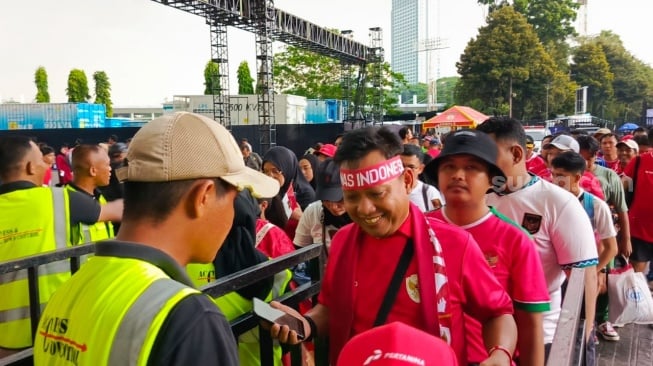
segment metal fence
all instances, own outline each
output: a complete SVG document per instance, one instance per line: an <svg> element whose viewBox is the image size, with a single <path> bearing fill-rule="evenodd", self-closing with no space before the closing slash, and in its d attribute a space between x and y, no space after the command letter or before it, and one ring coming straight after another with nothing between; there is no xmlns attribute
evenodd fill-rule
<svg viewBox="0 0 653 366"><path fill-rule="evenodd" d="M204 293L215 298L273 276L277 273L293 267L298 264L310 261L313 268L317 269L314 274L312 280L286 293L276 300L295 308L303 300L312 299L319 293L325 261L325 254L321 244L313 244L288 254L240 271L220 279L201 288ZM43 254L26 257L15 261L0 263L0 275L27 269L32 335L36 332L41 312L38 285L38 267L50 263L65 260L69 260L71 273L75 273L79 269L81 256L93 253L95 248L95 244L87 244L79 246L58 250ZM251 313L247 313L232 321L231 328L236 338L247 331L260 327L258 319ZM261 356L261 364L265 366L273 366L273 344L267 331L259 329ZM32 363L33 352L31 348L1 359L0 365L23 365ZM322 339L316 338L316 365L325 365L327 357L326 342ZM290 348L292 365L301 365L301 352L299 346Z"/></svg>
<svg viewBox="0 0 653 366"><path fill-rule="evenodd" d="M321 244L314 244L288 254L229 275L201 288L204 293L215 298L270 277L283 270L308 261L317 269L312 281L300 286L276 300L295 308L303 300L314 298L320 291L321 277L324 272L325 255ZM584 338L584 323L581 318L581 311L584 295L584 269L573 269L569 278L560 317L548 361L546 366L581 366L584 361L583 355L585 347ZM41 313L38 285L38 267L45 264L69 259L72 274L79 269L81 256L94 252L94 243L79 246L24 258L10 262L0 263L0 275L21 270L27 270L28 276L31 320L33 335L36 330ZM257 318L250 312L230 322L235 337L260 326ZM272 341L268 332L259 328L261 362L263 366L273 365ZM1 359L0 365L16 365L31 364L32 348ZM315 341L315 361L318 366L328 365L327 339L317 337ZM296 346L290 349L292 365L301 365L301 350Z"/></svg>

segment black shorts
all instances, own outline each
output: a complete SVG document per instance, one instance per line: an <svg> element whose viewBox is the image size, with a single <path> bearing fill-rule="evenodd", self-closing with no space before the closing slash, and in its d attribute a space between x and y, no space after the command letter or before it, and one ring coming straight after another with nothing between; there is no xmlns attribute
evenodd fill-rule
<svg viewBox="0 0 653 366"><path fill-rule="evenodd" d="M630 260L634 262L647 262L653 260L653 243L642 240L637 238L631 237L631 241L633 250L631 255Z"/></svg>

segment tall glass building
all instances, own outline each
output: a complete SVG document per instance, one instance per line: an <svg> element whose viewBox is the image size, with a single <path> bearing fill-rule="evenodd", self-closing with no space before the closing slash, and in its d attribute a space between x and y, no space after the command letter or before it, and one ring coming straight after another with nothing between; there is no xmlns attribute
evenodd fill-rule
<svg viewBox="0 0 653 366"><path fill-rule="evenodd" d="M430 0L393 0L391 14L391 64L393 71L398 72L404 75L408 83L413 84L419 82L426 82L426 58L424 52L419 52L420 42L427 38L426 25L425 2Z"/></svg>

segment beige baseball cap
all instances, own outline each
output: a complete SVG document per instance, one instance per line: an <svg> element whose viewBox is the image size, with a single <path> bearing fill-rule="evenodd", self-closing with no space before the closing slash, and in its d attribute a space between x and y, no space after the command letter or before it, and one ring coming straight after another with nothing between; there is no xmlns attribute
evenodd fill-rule
<svg viewBox="0 0 653 366"><path fill-rule="evenodd" d="M129 146L127 154L127 166L116 169L116 175L120 181L149 182L166 182L191 179L218 178L236 187L239 191L246 188L251 190L253 196L264 198L273 197L279 192L279 185L276 180L246 166L241 152L234 138L226 128L217 122L201 115L185 112L179 112L154 119L142 127L134 136Z"/></svg>

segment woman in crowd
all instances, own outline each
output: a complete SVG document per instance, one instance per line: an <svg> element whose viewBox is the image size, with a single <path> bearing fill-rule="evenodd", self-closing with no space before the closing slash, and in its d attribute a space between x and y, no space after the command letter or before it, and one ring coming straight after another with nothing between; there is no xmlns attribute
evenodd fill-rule
<svg viewBox="0 0 653 366"><path fill-rule="evenodd" d="M317 182L316 177L318 173L318 166L319 164L317 156L313 154L307 154L302 156L298 163L301 171L304 176L314 190L316 189Z"/></svg>
<svg viewBox="0 0 653 366"><path fill-rule="evenodd" d="M296 227L304 209L311 203L315 201L315 191L300 171L297 159L293 152L287 148L280 146L276 146L267 151L263 159L263 173L277 180L280 185L279 193L272 200L271 204L266 210L265 214L269 221L278 226L284 229L291 239L294 237Z"/></svg>

